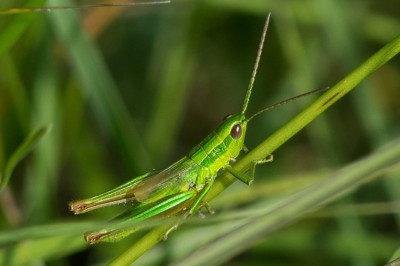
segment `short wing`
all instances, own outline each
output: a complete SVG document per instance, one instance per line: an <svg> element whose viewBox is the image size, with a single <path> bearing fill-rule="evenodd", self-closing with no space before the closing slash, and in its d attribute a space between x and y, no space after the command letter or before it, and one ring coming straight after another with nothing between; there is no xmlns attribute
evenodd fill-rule
<svg viewBox="0 0 400 266"><path fill-rule="evenodd" d="M88 212L95 209L108 206L130 202L135 200L139 202L154 202L168 196L179 193L188 191L191 186L196 182L198 175L201 174L202 168L186 157L184 157L169 167L159 172L154 171L135 178L132 180L122 185L91 198L71 202L69 205L71 211L77 214Z"/></svg>
<svg viewBox="0 0 400 266"><path fill-rule="evenodd" d="M197 185L198 177L202 174L203 168L196 164L191 160L185 157L162 171L154 175L146 177L134 188L133 193L137 201L142 202L153 202L165 197L175 194L188 191L192 186Z"/></svg>

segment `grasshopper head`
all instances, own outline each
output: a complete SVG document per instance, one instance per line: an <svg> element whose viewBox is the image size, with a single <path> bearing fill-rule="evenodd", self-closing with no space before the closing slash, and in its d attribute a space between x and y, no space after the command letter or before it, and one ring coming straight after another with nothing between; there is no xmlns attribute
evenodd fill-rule
<svg viewBox="0 0 400 266"><path fill-rule="evenodd" d="M226 147L230 151L230 155L232 158L236 158L243 147L247 126L247 121L244 114L238 114L236 115L230 115L226 116L216 132L220 140L224 140L223 141Z"/></svg>

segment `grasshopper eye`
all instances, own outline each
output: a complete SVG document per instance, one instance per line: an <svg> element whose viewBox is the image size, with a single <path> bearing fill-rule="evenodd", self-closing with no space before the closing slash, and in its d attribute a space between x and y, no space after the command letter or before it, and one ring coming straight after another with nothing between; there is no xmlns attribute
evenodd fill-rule
<svg viewBox="0 0 400 266"><path fill-rule="evenodd" d="M242 133L242 128L240 124L235 124L232 128L230 133L232 138L237 139L239 139L241 137Z"/></svg>
<svg viewBox="0 0 400 266"><path fill-rule="evenodd" d="M232 117L234 115L231 114L226 115L223 119L223 121L224 121Z"/></svg>

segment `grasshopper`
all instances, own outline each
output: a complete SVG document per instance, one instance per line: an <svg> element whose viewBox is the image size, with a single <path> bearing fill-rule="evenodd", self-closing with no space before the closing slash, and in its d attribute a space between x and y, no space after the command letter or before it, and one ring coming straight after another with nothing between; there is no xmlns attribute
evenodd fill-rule
<svg viewBox="0 0 400 266"><path fill-rule="evenodd" d="M81 214L99 208L124 203L133 202L133 207L117 219L125 218L117 226L118 228L156 216L165 214L169 215L183 212L184 218L193 215L203 206L210 210L207 203L203 202L203 199L210 189L217 175L221 170L228 171L244 183L249 184L253 181L255 165L272 160L272 156L260 161L254 161L250 175L246 175L237 171L230 165L245 147L244 142L248 121L254 117L247 119L245 115L258 67L269 22L270 15L267 15L252 75L241 113L225 117L221 125L190 151L188 155L161 171L155 171L139 176L124 184L111 190L91 198L70 202L69 207L74 214ZM116 229L112 227L95 232L85 234L86 241L91 244L102 241L109 242L117 241L136 230Z"/></svg>
<svg viewBox="0 0 400 266"><path fill-rule="evenodd" d="M243 104L242 111L238 114L226 116L221 124L201 142L190 151L187 155L163 170L159 171L153 171L137 177L122 185L96 196L86 199L74 201L69 204L70 210L75 214L79 214L103 207L131 202L134 206L117 218L120 222L116 226L85 234L86 241L91 244L99 242L115 242L140 229L128 227L134 223L158 216L173 216L179 214L185 218L191 216L204 207L211 213L208 203L203 201L204 198L209 191L215 179L220 172L227 171L244 183L251 184L254 178L255 167L259 164L272 161L272 154L266 158L252 163L249 174L238 172L229 164L235 161L240 152L247 150L244 144L248 122L260 114L270 109L293 100L316 92L321 90L312 91L277 103L262 109L254 114L250 118L246 118L245 113L247 109L261 56L271 14L267 14L252 74ZM179 224L168 230L164 237Z"/></svg>

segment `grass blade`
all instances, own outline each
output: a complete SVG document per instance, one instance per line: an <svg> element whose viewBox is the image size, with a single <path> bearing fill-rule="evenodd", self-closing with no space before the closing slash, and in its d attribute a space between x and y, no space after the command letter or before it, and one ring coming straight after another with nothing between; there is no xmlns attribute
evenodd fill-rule
<svg viewBox="0 0 400 266"><path fill-rule="evenodd" d="M8 183L11 175L14 169L18 163L32 151L37 144L51 129L51 125L47 125L38 129L33 132L28 136L26 138L21 144L15 151L7 162L3 171L2 178L0 182L0 192Z"/></svg>

